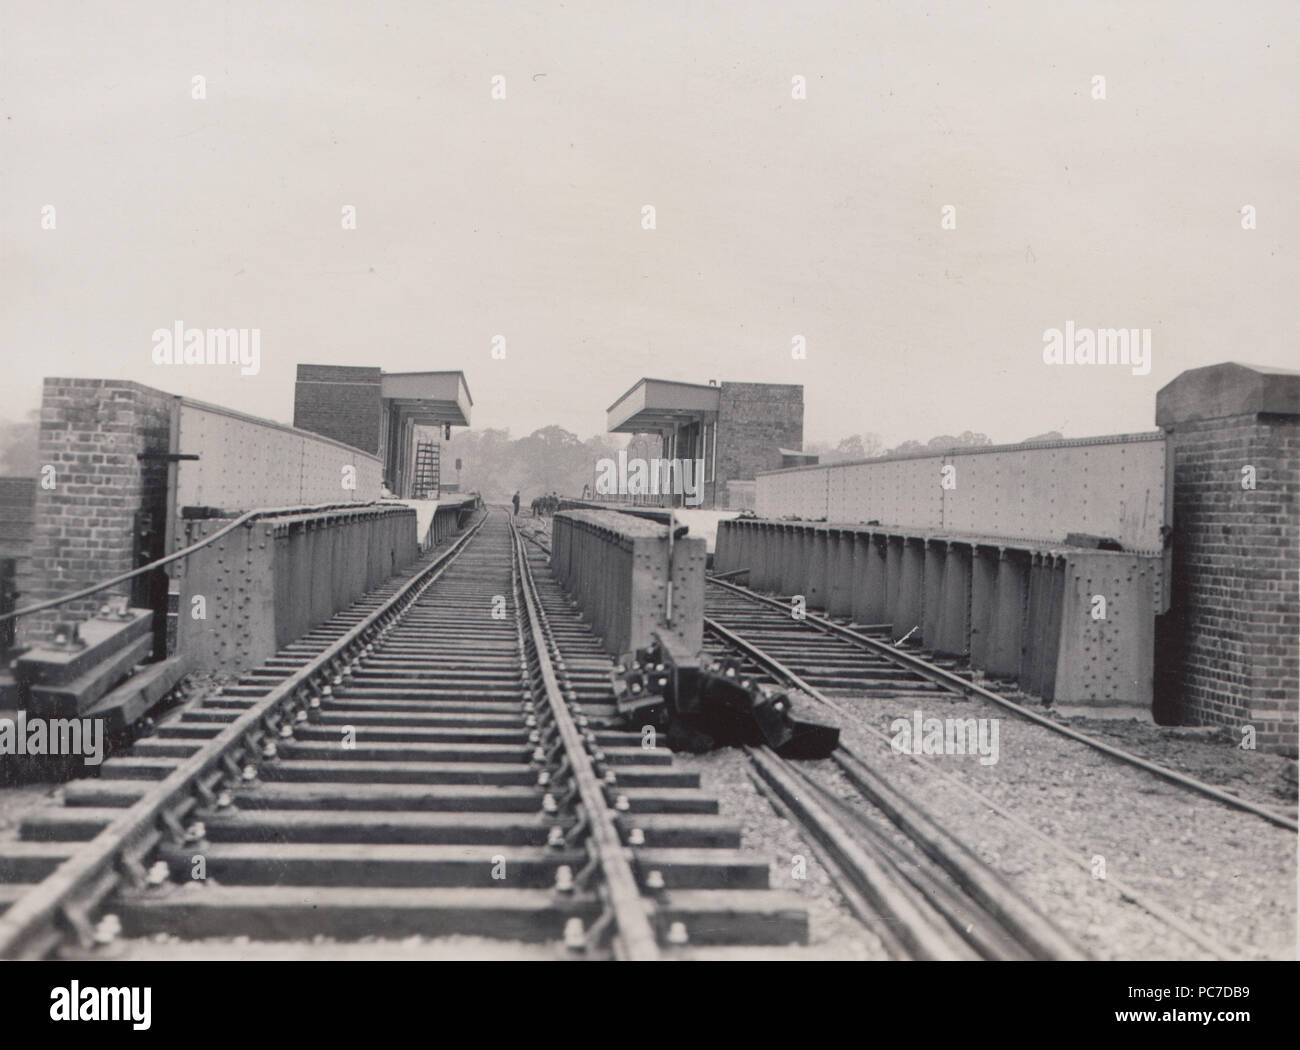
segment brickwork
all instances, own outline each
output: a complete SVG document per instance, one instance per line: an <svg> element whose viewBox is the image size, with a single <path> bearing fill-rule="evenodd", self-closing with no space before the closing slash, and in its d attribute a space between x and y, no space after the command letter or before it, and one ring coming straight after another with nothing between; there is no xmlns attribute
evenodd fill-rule
<svg viewBox="0 0 1300 1050"><path fill-rule="evenodd" d="M372 454L379 452L382 420L381 368L319 365L298 365L295 388L294 427L329 437Z"/></svg>
<svg viewBox="0 0 1300 1050"><path fill-rule="evenodd" d="M1300 583L1300 518L1297 514L1296 462L1300 462L1300 419L1251 416L1187 423L1173 434L1175 522L1172 605L1182 630L1180 698L1183 719L1198 724L1255 725L1258 744L1296 747L1296 699L1300 689L1296 651L1300 620L1297 610L1297 587ZM1243 466L1256 468L1256 489L1241 488Z"/></svg>
<svg viewBox="0 0 1300 1050"><path fill-rule="evenodd" d="M34 511L36 480L30 477L0 477L0 558L16 558L26 556L31 539Z"/></svg>
<svg viewBox="0 0 1300 1050"><path fill-rule="evenodd" d="M1158 421L1169 431L1174 474L1174 521L1170 619L1158 656L1167 688L1166 714L1177 723L1255 727L1257 746L1296 753L1300 671L1297 643L1300 633L1300 412L1239 411L1243 408L1280 407L1277 384L1254 401L1242 387L1252 376L1243 366L1226 365L1183 374L1191 379L1175 390L1182 377L1164 391ZM1254 467L1254 489L1242 487L1244 467ZM1214 403L1238 410L1232 415L1214 416ZM1269 379L1270 384L1300 383L1299 377Z"/></svg>
<svg viewBox="0 0 1300 1050"><path fill-rule="evenodd" d="M803 390L802 385L722 382L720 391L717 427L716 486L717 506L730 506L726 482L733 480L750 481L761 471L779 469L782 462L780 448L803 449Z"/></svg>
<svg viewBox="0 0 1300 1050"><path fill-rule="evenodd" d="M138 528L160 529L165 523L167 468L165 459L139 460L139 453L168 453L172 396L130 381L50 378L45 380L37 457L42 469L35 494L34 521L30 554L19 563L18 583L24 605L60 596L132 568ZM80 618L102 605L107 593L23 620L19 640L29 642L48 637L54 621ZM130 596L129 584L114 592Z"/></svg>

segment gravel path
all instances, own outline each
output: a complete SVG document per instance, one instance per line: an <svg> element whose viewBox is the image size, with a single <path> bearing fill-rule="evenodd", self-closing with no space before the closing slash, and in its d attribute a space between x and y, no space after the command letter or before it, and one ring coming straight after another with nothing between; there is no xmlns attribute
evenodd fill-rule
<svg viewBox="0 0 1300 1050"><path fill-rule="evenodd" d="M1000 721L998 762L984 765L977 755L932 755L922 761L892 749L888 742L856 726L847 726L842 739L895 785L923 803L940 822L987 861L1094 956L1107 959L1176 959L1209 957L1205 951L1122 897L1109 882L1119 879L1241 957L1259 959L1295 958L1296 836L1292 832L1177 787L1012 716ZM1237 750L1227 741L1203 734L1187 736L1133 723L1100 728L1157 761L1175 761L1197 776L1220 770L1223 779L1249 796L1278 806L1277 784L1286 781L1286 758ZM836 699L887 736L895 718L910 718L919 705L926 717L991 717L991 706L944 697L858 698L836 695ZM1059 844L1065 857L978 800L971 788ZM1093 877L1102 870L1095 858L1103 858L1106 879ZM843 797L856 797L841 780Z"/></svg>

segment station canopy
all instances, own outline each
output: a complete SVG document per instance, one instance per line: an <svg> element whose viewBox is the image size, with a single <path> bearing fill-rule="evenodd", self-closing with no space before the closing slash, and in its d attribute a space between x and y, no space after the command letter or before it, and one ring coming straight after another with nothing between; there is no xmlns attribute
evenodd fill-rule
<svg viewBox="0 0 1300 1050"><path fill-rule="evenodd" d="M463 373L459 371L432 371L426 372L381 373L381 395L389 412L396 414L402 422L423 426L441 426L445 424L468 426L472 402Z"/></svg>
<svg viewBox="0 0 1300 1050"><path fill-rule="evenodd" d="M716 422L720 396L720 386L643 378L607 409L607 431L613 433L654 433L672 429L698 421Z"/></svg>

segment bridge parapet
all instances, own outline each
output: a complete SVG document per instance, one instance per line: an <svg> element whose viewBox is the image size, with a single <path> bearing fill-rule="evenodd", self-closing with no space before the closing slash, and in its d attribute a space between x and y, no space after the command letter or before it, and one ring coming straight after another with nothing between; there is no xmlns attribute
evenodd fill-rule
<svg viewBox="0 0 1300 1050"><path fill-rule="evenodd" d="M804 595L807 607L867 625L889 625L894 638L908 635L936 653L969 657L972 666L992 676L1016 680L1023 689L1058 704L1151 710L1155 619L1169 608L1164 556L1057 544L1017 543L994 537L867 526L734 518L719 523L714 567L720 574L748 568L751 587L783 595Z"/></svg>
<svg viewBox="0 0 1300 1050"><path fill-rule="evenodd" d="M684 536L685 528L679 527L671 537L667 526L613 511L573 510L554 514L552 526L552 567L561 585L578 601L611 654L618 656L652 644L656 630L667 631L693 653L701 649L703 636L704 573L706 554L704 539Z"/></svg>
<svg viewBox="0 0 1300 1050"><path fill-rule="evenodd" d="M168 617L168 650L184 653L198 670L236 672L258 664L411 563L418 555L415 509L399 504L374 504L255 520L187 556L172 569ZM229 518L185 519L178 541L181 547L198 542L229 524Z"/></svg>
<svg viewBox="0 0 1300 1050"><path fill-rule="evenodd" d="M421 540L422 549L430 549L446 538L462 530L467 524L472 514L482 505L480 496L475 493L460 499L440 499L437 504L427 527L423 532Z"/></svg>

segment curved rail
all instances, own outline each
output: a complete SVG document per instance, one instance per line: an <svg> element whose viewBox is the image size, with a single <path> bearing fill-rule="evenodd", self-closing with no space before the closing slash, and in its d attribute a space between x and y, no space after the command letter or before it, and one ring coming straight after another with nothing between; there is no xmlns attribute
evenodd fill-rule
<svg viewBox="0 0 1300 1050"><path fill-rule="evenodd" d="M1090 747L1110 757L1227 805L1256 815L1276 825L1293 831L1300 830L1300 826L1295 819L1234 795L1212 785L1167 768L1060 724L981 686L912 654L808 612L803 621L815 628L858 645L946 689L964 695L975 695L1052 731ZM708 578L709 583L729 590L753 601L787 612L788 607L777 600L725 581ZM823 702L840 711L845 710L822 696Z"/></svg>
<svg viewBox="0 0 1300 1050"><path fill-rule="evenodd" d="M852 719L866 731L888 743L890 738L873 727L860 722L855 714L832 700L793 670L758 647L706 617L706 629L748 656L779 680L783 680L805 692L816 701ZM1160 904L1148 900L1131 887L1112 877L1106 881L1124 899L1132 902L1218 959L1232 959L1236 957L1231 950L1192 927ZM847 762L837 753L831 757L864 797L881 796L887 806L901 800L924 818L929 818L921 808L896 791L880 791L885 782L877 773L871 777L863 776L862 771L871 769L852 749L841 744L840 749L848 758ZM917 756L911 756L940 777L960 787L994 812L1015 824L1085 870L1087 866L1073 856L1059 843L1039 831L968 785L937 769L932 762ZM1000 910L1008 901L990 900L990 910Z"/></svg>

